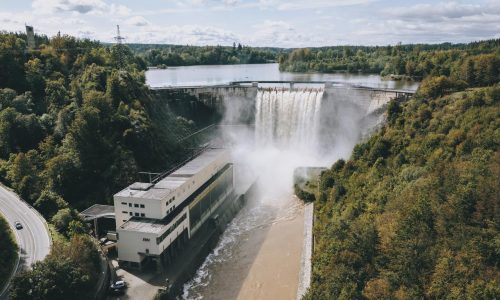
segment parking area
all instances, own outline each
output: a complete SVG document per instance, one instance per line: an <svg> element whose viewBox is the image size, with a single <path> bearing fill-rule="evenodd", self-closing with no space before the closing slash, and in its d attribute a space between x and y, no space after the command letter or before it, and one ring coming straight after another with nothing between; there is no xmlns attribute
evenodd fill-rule
<svg viewBox="0 0 500 300"><path fill-rule="evenodd" d="M156 279L154 272L146 271L126 270L119 268L117 260L112 260L113 270L114 276L114 281L121 280L125 281L127 287L122 295L109 295L107 299L110 300L119 300L131 299L144 300L151 300L157 292L161 286L157 286L150 283L153 282L157 282L157 277Z"/></svg>

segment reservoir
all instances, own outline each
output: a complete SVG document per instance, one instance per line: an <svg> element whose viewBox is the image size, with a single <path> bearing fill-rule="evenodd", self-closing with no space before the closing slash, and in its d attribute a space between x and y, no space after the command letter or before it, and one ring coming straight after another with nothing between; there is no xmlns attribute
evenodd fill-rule
<svg viewBox="0 0 500 300"><path fill-rule="evenodd" d="M418 83L410 81L402 81L385 80L376 74L344 73L300 73L280 72L278 63L270 64L258 64L224 65L191 66L179 67L170 67L167 69L151 69L146 72L146 82L151 87L169 87L192 86L206 86L227 84L233 81L332 81L366 86L376 88L384 88L406 90L416 90Z"/></svg>

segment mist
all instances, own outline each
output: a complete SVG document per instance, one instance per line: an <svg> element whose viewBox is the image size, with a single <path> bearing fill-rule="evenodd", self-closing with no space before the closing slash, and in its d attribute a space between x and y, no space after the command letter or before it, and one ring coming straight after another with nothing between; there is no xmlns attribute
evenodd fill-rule
<svg viewBox="0 0 500 300"><path fill-rule="evenodd" d="M353 101L354 97L345 97L346 93L326 93L323 86L309 84L293 90L280 87L260 87L255 99L232 98L226 99L226 110L223 124L231 124L231 126L220 126L225 142L229 146L236 169L236 187L246 187L257 179L260 201L278 201L293 194L293 173L297 167L330 167L336 160L349 157L354 146L360 139L367 126L373 126L372 122L365 122L366 107ZM239 115L248 120L249 111L254 113L253 124L246 124L240 121Z"/></svg>

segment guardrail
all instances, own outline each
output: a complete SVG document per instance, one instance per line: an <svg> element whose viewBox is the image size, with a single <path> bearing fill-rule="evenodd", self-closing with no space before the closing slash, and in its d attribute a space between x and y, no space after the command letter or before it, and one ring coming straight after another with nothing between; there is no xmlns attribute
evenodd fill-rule
<svg viewBox="0 0 500 300"><path fill-rule="evenodd" d="M374 91L391 92L401 93L413 95L416 92L413 90L406 90L383 88L366 86L361 84L357 84L345 82L335 81L232 81L226 84L208 85L177 86L172 86L154 87L148 86L150 90L164 90L187 89L217 88L257 88L259 84L288 84L292 85L299 84L324 84L326 88L330 88L338 86L342 86L357 89L362 89Z"/></svg>

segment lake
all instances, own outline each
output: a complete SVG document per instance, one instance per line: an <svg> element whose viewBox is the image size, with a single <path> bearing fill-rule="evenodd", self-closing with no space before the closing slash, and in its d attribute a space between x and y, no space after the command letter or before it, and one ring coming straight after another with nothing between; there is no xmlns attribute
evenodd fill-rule
<svg viewBox="0 0 500 300"><path fill-rule="evenodd" d="M301 73L279 72L279 66L276 62L272 64L252 64L230 65L221 65L170 67L167 69L151 69L146 72L146 81L149 86L154 87L205 86L227 84L233 81L329 81L342 82L361 85L370 87L411 90L416 90L418 86L418 82L408 81L402 81L384 80L381 76L373 74L345 73Z"/></svg>

